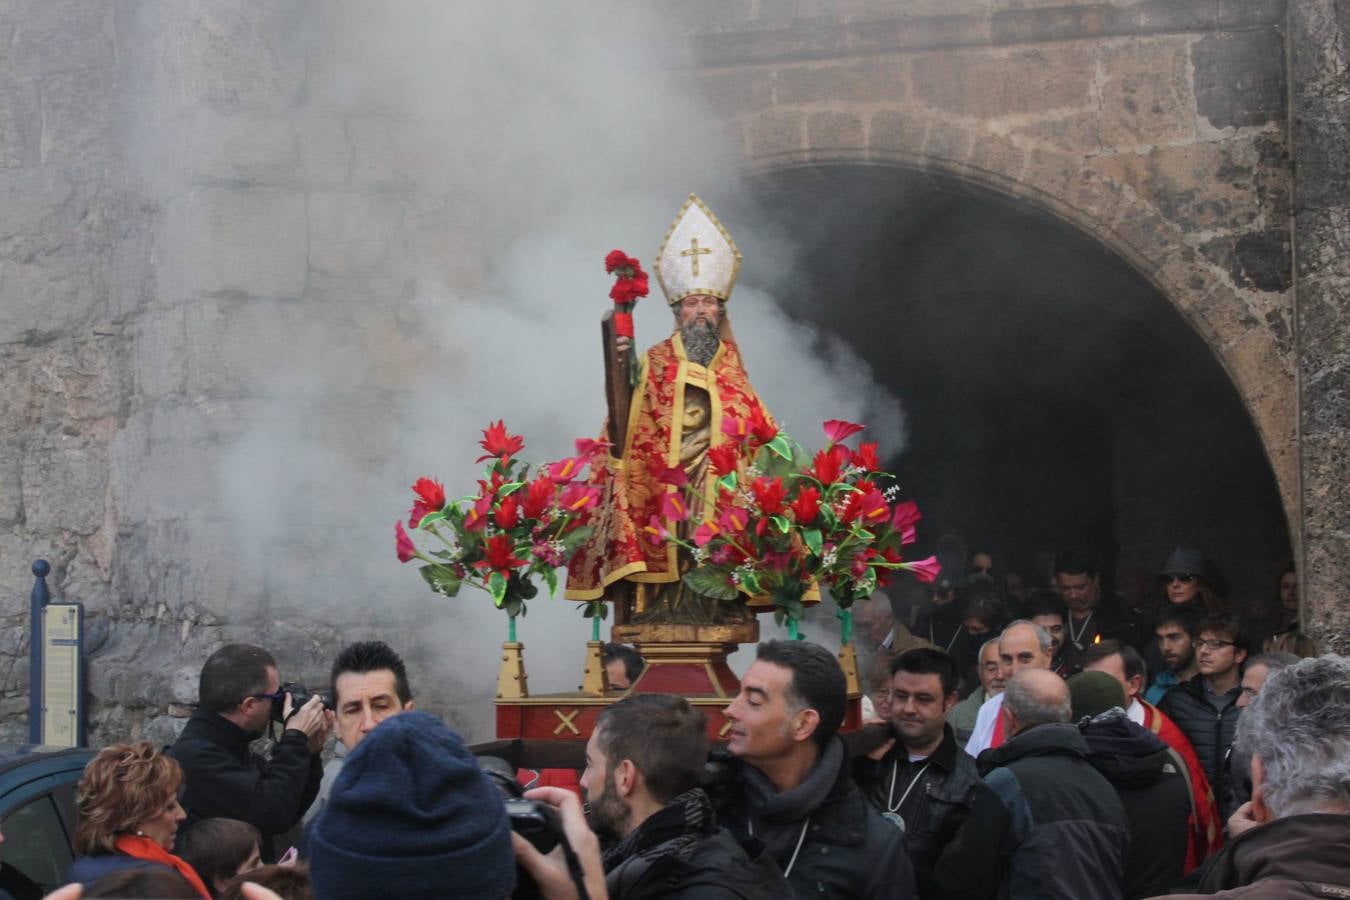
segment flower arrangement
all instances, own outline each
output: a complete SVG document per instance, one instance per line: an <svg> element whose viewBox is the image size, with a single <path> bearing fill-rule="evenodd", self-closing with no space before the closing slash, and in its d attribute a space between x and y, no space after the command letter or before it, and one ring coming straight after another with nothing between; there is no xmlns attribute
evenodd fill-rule
<svg viewBox="0 0 1350 900"><path fill-rule="evenodd" d="M412 487L415 499L406 525L444 545L436 550L419 549L400 520L396 525L396 552L400 562L423 561L419 572L433 591L454 598L464 584L485 591L509 617L509 640L515 641L515 621L538 592L533 577L540 576L553 594L557 588L557 572L593 531L587 522L599 499L600 488L587 484L583 474L596 457L608 451L606 442L583 439L576 442L577 455L540 466L532 478L529 464L516 457L524 449L524 438L509 433L501 420L486 427L480 445L485 453L474 462L489 461L476 494L448 502L442 483L423 476Z"/></svg>
<svg viewBox="0 0 1350 900"><path fill-rule="evenodd" d="M643 270L639 261L616 249L607 254L605 260L606 273L616 275L616 281L610 292L610 297L617 306L613 320L616 335L632 339L634 335L632 312L638 299L648 296L649 290L648 275Z"/></svg>
<svg viewBox="0 0 1350 900"><path fill-rule="evenodd" d="M851 604L888 583L898 569L912 572L920 581L932 581L940 570L935 557L913 562L904 559L901 548L913 542L920 514L914 501L895 502L899 491L891 474L880 470L876 443L862 443L854 450L844 443L864 427L835 419L824 423L827 446L810 457L797 442L766 420L726 418L721 428L728 440L710 450L711 477L716 477L716 506L686 541L679 538L668 524L689 519L688 484L684 471L669 468L658 476L668 487L661 517L653 516L644 530L653 543L674 542L691 552L697 566L683 576L688 587L700 594L729 602L741 595L770 595L777 623L787 620L790 636L797 637L803 597L813 583L826 585L843 612L845 643L851 638Z"/></svg>

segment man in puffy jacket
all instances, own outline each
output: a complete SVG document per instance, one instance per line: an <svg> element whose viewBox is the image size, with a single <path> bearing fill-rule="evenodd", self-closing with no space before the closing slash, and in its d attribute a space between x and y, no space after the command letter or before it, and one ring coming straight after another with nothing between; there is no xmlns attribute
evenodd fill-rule
<svg viewBox="0 0 1350 900"><path fill-rule="evenodd" d="M976 762L984 776L984 788L976 797L969 816L936 865L936 878L945 898L952 900L1031 900L1120 900L1129 835L1126 814L1113 787L1092 764L1087 743L1070 721L1071 709L1068 689L1063 679L1046 669L1028 668L1015 675L1005 688L1002 713L1009 742L982 753Z"/></svg>
<svg viewBox="0 0 1350 900"><path fill-rule="evenodd" d="M1223 817L1231 815L1235 808L1229 775L1224 762L1233 742L1241 709L1237 704L1241 691L1241 667L1247 655L1247 637L1242 622L1230 615L1215 615L1202 620L1197 629L1196 658L1200 675L1169 690L1158 706L1187 736L1203 766Z"/></svg>
<svg viewBox="0 0 1350 900"><path fill-rule="evenodd" d="M1068 679L1074 721L1087 744L1092 764L1115 788L1129 821L1130 835L1123 886L1124 898L1131 900L1166 892L1181 880L1186 862L1191 798L1185 775L1186 763L1161 738L1130 719L1124 710L1125 694L1117 680L1102 671L1085 671Z"/></svg>

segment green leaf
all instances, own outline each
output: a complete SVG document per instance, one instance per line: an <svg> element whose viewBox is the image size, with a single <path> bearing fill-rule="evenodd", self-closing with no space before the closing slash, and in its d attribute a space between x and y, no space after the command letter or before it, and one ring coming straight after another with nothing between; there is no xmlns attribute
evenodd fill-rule
<svg viewBox="0 0 1350 900"><path fill-rule="evenodd" d="M564 555L569 556L575 552L594 532L594 528L590 526L582 526L569 532L562 537L562 541L564 549Z"/></svg>
<svg viewBox="0 0 1350 900"><path fill-rule="evenodd" d="M488 583L489 592L497 608L502 608L507 588L507 579L498 572L493 572L490 577ZM508 614L515 615L512 613L508 610Z"/></svg>
<svg viewBox="0 0 1350 900"><path fill-rule="evenodd" d="M787 534L791 528L789 520L785 517L780 515L770 516L772 522L782 534Z"/></svg>
<svg viewBox="0 0 1350 900"><path fill-rule="evenodd" d="M524 616L526 612L525 606L522 600L513 596L511 599L505 601L505 609L509 617L517 617Z"/></svg>
<svg viewBox="0 0 1350 900"><path fill-rule="evenodd" d="M823 544L821 531L818 529L805 529L802 534L803 540L806 545L813 555L818 557L822 555Z"/></svg>
<svg viewBox="0 0 1350 900"><path fill-rule="evenodd" d="M791 439L784 433L780 432L771 440L765 446L771 451L782 459L791 461L793 457L793 449Z"/></svg>
<svg viewBox="0 0 1350 900"><path fill-rule="evenodd" d="M757 595L763 592L757 572L752 571L744 573L741 586L752 595Z"/></svg>
<svg viewBox="0 0 1350 900"><path fill-rule="evenodd" d="M703 566L691 570L684 575L682 580L688 588L698 594L718 600L728 601L736 598L738 592L735 587L731 585L725 573L715 568L708 566Z"/></svg>
<svg viewBox="0 0 1350 900"><path fill-rule="evenodd" d="M517 491L527 483L523 481L518 481L502 485L497 492L499 496L504 498Z"/></svg>
<svg viewBox="0 0 1350 900"><path fill-rule="evenodd" d="M535 598L538 593L537 587L529 579L520 579L517 588L517 593L522 599L527 600Z"/></svg>
<svg viewBox="0 0 1350 900"><path fill-rule="evenodd" d="M549 590L550 596L556 595L557 591L557 575L556 570L551 567L547 567L542 570L542 575Z"/></svg>
<svg viewBox="0 0 1350 900"><path fill-rule="evenodd" d="M717 480L717 488L732 491L736 489L738 482L737 473L734 471L728 473Z"/></svg>
<svg viewBox="0 0 1350 900"><path fill-rule="evenodd" d="M424 530L430 525L444 520L447 518L444 512L440 511L434 511L423 516L418 525L419 530Z"/></svg>
<svg viewBox="0 0 1350 900"><path fill-rule="evenodd" d="M431 555L443 560L450 561L454 560L454 554L448 550L437 550L433 551L430 551Z"/></svg>
<svg viewBox="0 0 1350 900"><path fill-rule="evenodd" d="M461 585L461 580L454 570L448 566L432 564L420 567L420 573L433 591L449 597L456 597Z"/></svg>

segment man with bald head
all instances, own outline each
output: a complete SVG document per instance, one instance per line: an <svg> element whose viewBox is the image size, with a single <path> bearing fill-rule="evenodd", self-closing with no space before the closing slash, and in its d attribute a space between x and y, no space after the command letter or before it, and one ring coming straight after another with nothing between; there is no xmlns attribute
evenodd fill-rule
<svg viewBox="0 0 1350 900"><path fill-rule="evenodd" d="M945 898L959 900L994 897L1032 897L1059 900L1120 900L1129 835L1128 822L1115 789L1091 764L1087 744L1077 728L1070 724L1071 709L1068 686L1045 666L1024 665L1008 680L1000 713L1008 740L1002 746L983 752L976 762L984 780L966 820L938 862L935 875Z"/></svg>
<svg viewBox="0 0 1350 900"><path fill-rule="evenodd" d="M1050 671L1052 665L1053 651L1053 638L1045 629L1032 621L1023 619L1010 623L999 637L998 652L1001 678L1006 682L1020 672L1030 669ZM1005 695L999 694L988 699L980 709L972 734L966 745L966 752L977 757L986 749L1000 746L1007 738L1002 709Z"/></svg>

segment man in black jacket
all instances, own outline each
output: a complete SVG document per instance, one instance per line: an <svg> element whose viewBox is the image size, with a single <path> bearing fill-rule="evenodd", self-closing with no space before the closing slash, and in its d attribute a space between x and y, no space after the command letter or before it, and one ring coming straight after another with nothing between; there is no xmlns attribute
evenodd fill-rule
<svg viewBox="0 0 1350 900"><path fill-rule="evenodd" d="M1233 742L1241 709L1236 703L1241 694L1241 666L1247 655L1247 637L1242 622L1230 615L1213 615L1202 620L1197 628L1196 657L1199 675L1169 690L1157 706L1186 734L1204 768L1224 820L1232 814L1236 806L1225 759Z"/></svg>
<svg viewBox="0 0 1350 900"><path fill-rule="evenodd" d="M871 808L851 778L847 750L837 731L845 715L846 679L836 657L824 648L804 641L772 641L758 645L756 661L745 672L737 698L726 708L728 750L737 760L721 812L724 823L740 839L755 837L763 841L787 878L796 897L830 896L877 900L908 900L914 896L913 876L900 829Z"/></svg>
<svg viewBox="0 0 1350 900"><path fill-rule="evenodd" d="M317 795L322 776L321 750L333 723L333 713L324 709L321 697L313 695L303 707L291 711L289 694L281 693L275 661L264 649L235 643L221 648L208 659L200 675L198 707L168 754L182 765L185 785L181 803L187 814L187 826L204 818L223 817L246 821L259 829L264 840L260 849L265 862L277 859L272 838L293 828ZM285 729L268 760L249 752L249 744L263 735L275 702L283 702Z"/></svg>
<svg viewBox="0 0 1350 900"><path fill-rule="evenodd" d="M1051 900L1120 900L1129 829L1121 803L1110 783L1092 766L1086 741L1069 722L1071 712L1068 689L1062 679L1045 669L1026 669L1013 677L1005 689L1002 713L1011 741L982 753L978 760L986 789L978 792L968 818L937 864L936 878L945 898L956 900L1047 898Z"/></svg>
<svg viewBox="0 0 1350 900"><path fill-rule="evenodd" d="M743 846L719 825L707 795L699 785L708 751L706 718L679 696L641 693L608 707L600 716L586 747L587 766L581 781L591 806L590 820L595 830L619 839L602 856L609 896L618 900L664 897L708 898L712 900L776 900L790 893L786 880L758 840Z"/></svg>
<svg viewBox="0 0 1350 900"><path fill-rule="evenodd" d="M902 822L920 899L943 897L932 875L938 857L965 820L981 781L974 760L959 747L945 715L957 701L955 661L939 649L923 647L905 651L891 663L889 722L896 737L876 751L855 761L853 774L868 801L885 816Z"/></svg>
<svg viewBox="0 0 1350 900"><path fill-rule="evenodd" d="M1115 787L1129 822L1130 836L1123 887L1124 897L1128 900L1164 894L1182 879L1186 861L1191 797L1185 774L1185 761L1156 734L1130 720L1125 712L1126 696L1119 681L1104 671L1086 671L1068 679L1072 708L1072 717L1089 748L1091 764Z"/></svg>

